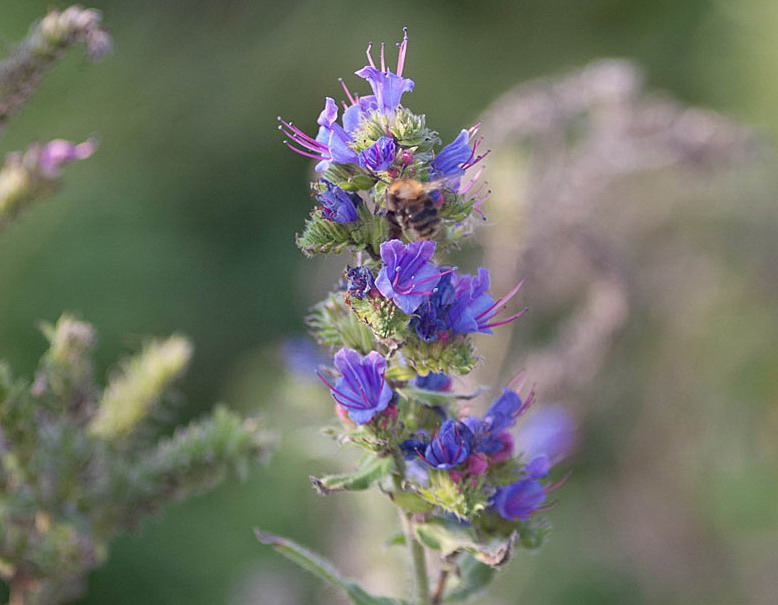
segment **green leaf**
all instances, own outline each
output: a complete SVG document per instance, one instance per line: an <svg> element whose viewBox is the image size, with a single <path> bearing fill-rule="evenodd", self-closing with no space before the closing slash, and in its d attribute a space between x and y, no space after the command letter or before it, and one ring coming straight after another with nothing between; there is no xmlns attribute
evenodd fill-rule
<svg viewBox="0 0 778 605"><path fill-rule="evenodd" d="M387 476L392 472L394 465L391 457L368 456L358 469L350 473L324 476L320 478L310 477L313 486L320 494L325 495L340 491L357 491L366 490L378 481Z"/></svg>
<svg viewBox="0 0 778 605"><path fill-rule="evenodd" d="M433 505L422 498L418 495L412 492L403 491L401 492L396 492L391 494L392 499L395 504L404 509L413 512L427 512L433 509Z"/></svg>
<svg viewBox="0 0 778 605"><path fill-rule="evenodd" d="M261 543L271 546L281 554L319 578L343 590L352 602L357 605L410 605L406 600L374 596L368 593L352 580L343 577L331 562L288 539L255 529L255 534Z"/></svg>
<svg viewBox="0 0 778 605"><path fill-rule="evenodd" d="M494 567L480 562L471 555L466 553L462 558L459 564L460 583L445 594L444 598L444 602L462 602L470 599L485 591L495 576L496 571Z"/></svg>
<svg viewBox="0 0 778 605"><path fill-rule="evenodd" d="M415 530L419 541L429 548L441 551L441 555L445 557L461 550L471 553L478 561L491 566L500 566L509 559L515 539L514 535L504 538L498 537L483 541L477 541L471 528L447 519L436 517L425 523L416 525Z"/></svg>

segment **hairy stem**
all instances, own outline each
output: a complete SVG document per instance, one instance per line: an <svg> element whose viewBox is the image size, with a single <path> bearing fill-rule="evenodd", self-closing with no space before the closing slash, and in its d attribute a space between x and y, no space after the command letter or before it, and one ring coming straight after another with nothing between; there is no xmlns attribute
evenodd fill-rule
<svg viewBox="0 0 778 605"><path fill-rule="evenodd" d="M425 550L422 544L416 539L413 524L412 513L398 509L402 528L409 551L414 575L414 583L415 587L414 594L417 605L430 605L429 581L426 562ZM400 453L396 452L394 456L396 463L396 471L393 476L394 486L397 492L402 491L402 478L404 474L404 461Z"/></svg>

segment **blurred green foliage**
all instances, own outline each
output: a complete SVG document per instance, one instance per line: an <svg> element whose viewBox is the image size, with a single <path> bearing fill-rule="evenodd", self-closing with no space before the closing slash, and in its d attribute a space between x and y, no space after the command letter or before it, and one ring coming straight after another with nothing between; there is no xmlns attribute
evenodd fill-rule
<svg viewBox="0 0 778 605"><path fill-rule="evenodd" d="M340 96L337 79L361 67L367 41L398 41L403 25L411 30L407 73L418 84L407 102L448 140L503 91L528 78L578 66L597 56L632 56L647 70L650 84L688 101L722 110L778 133L775 111L778 12L768 1L650 0L397 1L392 3L224 0L95 0L115 38L114 56L94 66L74 54L57 67L2 137L3 151L22 149L30 139L101 137L101 148L91 160L69 167L64 190L25 216L0 241L0 358L13 360L17 373L29 375L46 344L34 326L70 310L92 321L103 336L97 353L101 371L128 345L136 348L146 334L186 333L198 348L176 418L161 419L162 428L195 415L214 400L227 400L250 411L263 411L287 435L270 468L257 471L247 484L231 484L172 510L114 545L109 563L91 576L88 603L336 603L331 594L258 547L250 528L258 524L326 551L338 528L342 501L317 497L306 482L310 473L333 472L333 465L297 448L298 424L328 420L329 407L318 418L285 397L269 346L302 329L305 310L328 289L293 244L310 206L306 162L282 146L275 119L278 114L310 129L326 95ZM674 602L665 592L641 594L634 570L615 545L591 547L602 531L601 492L620 440L634 419L629 413L602 404L588 420L584 461L553 519L558 526L550 545L537 556L518 562L500 578L503 603L522 586L520 603L545 605ZM702 339L689 346L713 369L705 376L721 387L715 409L725 409L729 395L776 405L775 347L745 348L734 371L725 347L728 330L750 329L767 339L762 327L774 320L775 267L750 310L759 317L733 317L731 326L717 324L721 350ZM763 512L775 498L775 466L749 468L746 454L728 478L719 476L699 490L700 507L721 523L775 529L775 516ZM50 0L7 0L3 3L0 35L17 41L51 4ZM618 380L651 384L656 368L624 365L600 386L605 401L619 401ZM743 220L740 236L745 265L776 232ZM641 346L645 360L647 331L637 331L618 350L627 357ZM732 558L748 557L752 547L733 537L723 550ZM308 398L325 397L313 386ZM717 419L739 418L730 411ZM709 397L708 389L689 397Z"/></svg>

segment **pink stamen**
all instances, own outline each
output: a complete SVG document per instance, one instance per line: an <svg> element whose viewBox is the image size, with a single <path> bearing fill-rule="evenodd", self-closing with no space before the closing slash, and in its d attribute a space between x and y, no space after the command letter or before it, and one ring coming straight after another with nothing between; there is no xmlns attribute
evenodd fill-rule
<svg viewBox="0 0 778 605"><path fill-rule="evenodd" d="M302 139L294 134L289 132L282 127L278 127L284 134L288 136L301 146L311 151L321 153L328 151L327 147L318 143L313 143L304 139Z"/></svg>
<svg viewBox="0 0 778 605"><path fill-rule="evenodd" d="M382 41L381 46L380 56L381 62L381 70L382 72L386 72L385 56L385 45Z"/></svg>
<svg viewBox="0 0 778 605"><path fill-rule="evenodd" d="M565 485L573 473L570 471L558 481L556 483L552 484L545 488L546 494L556 490Z"/></svg>
<svg viewBox="0 0 778 605"><path fill-rule="evenodd" d="M525 309L519 313L512 316L504 320L488 324L483 326L478 326L482 329L488 329L500 326L511 322L519 318L525 314L529 309Z"/></svg>
<svg viewBox="0 0 778 605"><path fill-rule="evenodd" d="M371 55L371 52L373 44L371 41L368 45L366 52L367 57L369 64L372 68L375 68L375 65Z"/></svg>
<svg viewBox="0 0 778 605"><path fill-rule="evenodd" d="M348 88L345 82L342 78L338 78L346 95L352 105L356 104L357 101L354 98L354 97ZM345 102L344 105L345 107Z"/></svg>
<svg viewBox="0 0 778 605"><path fill-rule="evenodd" d="M320 372L316 372L316 374L319 378L332 392L336 394L342 398L350 401L354 403L359 404L359 400L352 398L338 390L326 380ZM344 407L349 409L364 410L365 408L360 405L350 405L343 402L338 399L338 404Z"/></svg>
<svg viewBox="0 0 778 605"><path fill-rule="evenodd" d="M283 143L292 150L296 152L301 155L315 159L320 160L328 159L321 155L315 155L299 149L295 147L285 140Z"/></svg>
<svg viewBox="0 0 778 605"><path fill-rule="evenodd" d="M522 390L526 382L527 374L525 370L521 370L508 382L507 386L512 390L518 393L518 392Z"/></svg>
<svg viewBox="0 0 778 605"><path fill-rule="evenodd" d="M399 45L398 59L397 66L397 75L402 76L406 55L407 48L408 44L408 36L407 27L403 27L404 36L403 34L403 41Z"/></svg>
<svg viewBox="0 0 778 605"><path fill-rule="evenodd" d="M519 290L524 284L525 280L522 280L507 294L501 298L491 306L483 312L475 317L476 321L480 319L488 314L496 308L507 303Z"/></svg>

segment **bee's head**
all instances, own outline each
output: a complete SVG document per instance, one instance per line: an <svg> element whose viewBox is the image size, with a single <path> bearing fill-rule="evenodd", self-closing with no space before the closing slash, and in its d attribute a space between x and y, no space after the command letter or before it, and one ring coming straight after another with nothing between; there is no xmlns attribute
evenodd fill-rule
<svg viewBox="0 0 778 605"><path fill-rule="evenodd" d="M424 185L419 181L412 179L399 179L392 182L389 186L387 191L391 195L401 198L414 198L423 195L425 190Z"/></svg>

